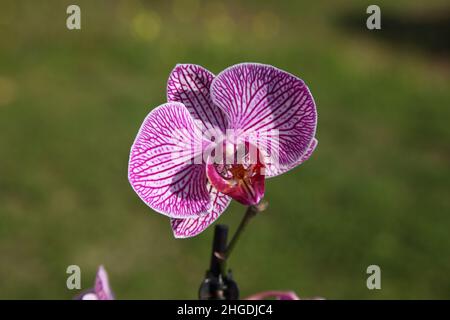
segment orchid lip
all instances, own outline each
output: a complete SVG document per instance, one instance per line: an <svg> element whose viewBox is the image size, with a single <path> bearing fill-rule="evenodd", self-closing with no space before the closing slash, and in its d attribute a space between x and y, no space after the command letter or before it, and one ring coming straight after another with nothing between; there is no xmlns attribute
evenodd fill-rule
<svg viewBox="0 0 450 320"><path fill-rule="evenodd" d="M209 157L206 166L206 174L209 181L217 190L229 196L244 205L257 205L264 196L265 182L264 170L265 166L261 160L259 150L255 149L259 152L256 153L256 158L251 156L244 160L231 163L217 163L213 158L215 157Z"/></svg>

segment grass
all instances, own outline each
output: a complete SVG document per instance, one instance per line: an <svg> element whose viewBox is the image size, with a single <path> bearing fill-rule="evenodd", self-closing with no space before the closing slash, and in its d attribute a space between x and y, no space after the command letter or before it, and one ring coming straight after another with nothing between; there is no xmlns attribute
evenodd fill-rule
<svg viewBox="0 0 450 320"><path fill-rule="evenodd" d="M180 1L155 2L121 1L79 1L82 13L82 31L68 31L65 27L67 1L53 2L3 1L0 8L0 298L71 298L75 293L66 289L66 266L74 264L81 266L83 289L91 285L98 264L105 264L118 298L194 298L208 264L213 228L190 240L173 240L167 218L152 212L133 192L127 181L128 152L142 120L152 108L164 102L167 76L175 64L185 62L201 64L216 73L232 64L244 61L269 63L302 77L309 84L319 110L318 147L311 159L300 168L268 181L266 195L270 208L251 222L229 262L244 296L267 289L291 289L303 297L320 296L332 299L450 298L449 188L450 97L448 60L437 59L415 47L407 48L374 40L369 31L356 35L339 27L334 21L347 10L359 10L364 16L367 4L354 0L341 7L322 0L312 3L266 1L230 2L192 1L189 6ZM375 263L382 269L382 291L366 289L366 268ZM398 1L380 4L383 10L414 12L424 10L419 2ZM236 228L245 209L234 202L219 221ZM445 1L433 1L428 8L445 8Z"/></svg>

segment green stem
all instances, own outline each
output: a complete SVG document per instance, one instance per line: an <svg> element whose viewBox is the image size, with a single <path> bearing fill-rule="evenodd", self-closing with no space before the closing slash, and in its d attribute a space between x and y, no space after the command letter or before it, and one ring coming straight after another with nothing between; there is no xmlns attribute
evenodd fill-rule
<svg viewBox="0 0 450 320"><path fill-rule="evenodd" d="M218 255L218 258L222 259L221 268L221 273L223 277L227 277L226 270L226 263L242 234L251 219L260 212L264 211L267 207L267 201L262 201L258 204L247 207L247 209L238 227L226 249L224 253Z"/></svg>
<svg viewBox="0 0 450 320"><path fill-rule="evenodd" d="M249 206L238 227L229 244L228 245L224 255L224 259L227 260L231 254L242 234L249 222L259 211L256 206Z"/></svg>

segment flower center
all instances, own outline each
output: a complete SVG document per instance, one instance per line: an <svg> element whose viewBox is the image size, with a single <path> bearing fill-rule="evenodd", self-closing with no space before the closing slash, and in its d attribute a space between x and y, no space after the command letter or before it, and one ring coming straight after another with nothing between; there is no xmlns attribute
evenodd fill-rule
<svg viewBox="0 0 450 320"><path fill-rule="evenodd" d="M206 171L208 179L213 186L219 191L230 196L239 202L246 205L253 205L258 203L262 198L264 194L264 166L258 149L248 143L245 146L245 152L241 152L241 155L233 154L233 163L215 163L212 158L208 159L207 164ZM251 148L256 148L252 152ZM229 154L229 148L226 152Z"/></svg>
<svg viewBox="0 0 450 320"><path fill-rule="evenodd" d="M243 165L232 165L232 166L229 170L231 173L234 179L242 180L246 178L249 174L250 173L249 170L246 170Z"/></svg>

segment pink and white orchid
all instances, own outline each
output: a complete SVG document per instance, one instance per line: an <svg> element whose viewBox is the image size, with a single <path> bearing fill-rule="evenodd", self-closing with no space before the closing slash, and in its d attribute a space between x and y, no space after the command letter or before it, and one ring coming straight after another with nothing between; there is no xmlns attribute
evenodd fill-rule
<svg viewBox="0 0 450 320"><path fill-rule="evenodd" d="M176 238L184 238L197 235L214 222L224 212L232 198L245 205L255 205L264 197L265 180L289 171L309 158L318 143L315 137L317 118L316 106L308 88L300 78L272 66L253 63L244 63L229 67L216 76L201 66L189 64L177 65L170 74L167 87L167 102L152 110L144 121L131 148L128 172L128 178L134 190L144 202L154 210L171 218L171 227Z"/></svg>
<svg viewBox="0 0 450 320"><path fill-rule="evenodd" d="M110 287L107 273L103 266L99 266L96 276L94 288L89 289L83 293L77 298L80 300L114 300L114 296L112 292Z"/></svg>

